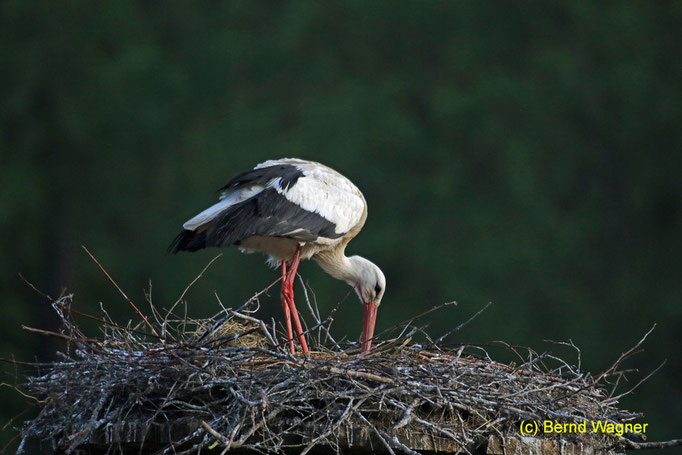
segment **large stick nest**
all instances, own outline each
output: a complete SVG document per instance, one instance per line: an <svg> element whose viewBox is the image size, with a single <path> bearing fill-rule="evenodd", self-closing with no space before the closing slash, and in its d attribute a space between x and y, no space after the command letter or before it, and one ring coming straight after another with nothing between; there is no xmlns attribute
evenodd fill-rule
<svg viewBox="0 0 682 455"><path fill-rule="evenodd" d="M105 313L99 320L104 334L96 339L85 335L75 320L83 315L71 309L69 296L51 302L63 322L63 331L53 335L68 340L68 348L59 360L34 369L23 390L41 400L39 415L22 428L22 443L34 437L67 454L92 444L108 444L112 451L122 448L125 442L138 442L163 454L185 454L208 448L251 449L266 453L305 452L321 447L337 451L365 441L378 451L414 453L419 438L443 442L445 446L471 453L491 435L519 435L520 422L551 420L557 422L605 421L623 424L641 415L616 408L619 395L605 390L611 378L619 377L618 363L596 378L548 353L525 351L518 365L494 362L482 347L466 346L442 347L443 339L416 344L411 340L420 330L411 319L375 341L371 354L362 355L356 342L336 342L328 330L331 319L323 320L312 311L316 324L308 332L312 352L308 358L288 354L282 335L275 332L274 323L268 324L253 317L258 295L236 310L226 309L209 320L195 321L174 317L172 311L162 317L156 310L137 327L116 325ZM597 448L626 448L624 437L588 432L584 434L566 434L561 437L585 442Z"/></svg>

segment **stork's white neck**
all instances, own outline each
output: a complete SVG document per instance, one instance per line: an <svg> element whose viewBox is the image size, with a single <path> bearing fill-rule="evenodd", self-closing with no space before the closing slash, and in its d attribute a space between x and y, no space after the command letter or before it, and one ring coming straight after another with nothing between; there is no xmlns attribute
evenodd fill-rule
<svg viewBox="0 0 682 455"><path fill-rule="evenodd" d="M356 256L346 257L342 249L317 254L313 257L323 270L336 279L343 280L355 289L358 295L363 302L373 301L378 305L383 294L383 288L385 288L385 279L383 274L379 268L372 262L360 256ZM379 283L380 295L376 295L377 284Z"/></svg>
<svg viewBox="0 0 682 455"><path fill-rule="evenodd" d="M344 253L342 252L335 254L319 254L313 257L324 271L336 279L345 281L352 285L357 284L359 280L358 273L359 269L351 258L346 257Z"/></svg>

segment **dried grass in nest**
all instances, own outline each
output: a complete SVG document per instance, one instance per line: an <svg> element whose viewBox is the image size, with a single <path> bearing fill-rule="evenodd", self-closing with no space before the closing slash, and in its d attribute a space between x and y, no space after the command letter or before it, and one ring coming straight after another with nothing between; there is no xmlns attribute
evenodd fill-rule
<svg viewBox="0 0 682 455"><path fill-rule="evenodd" d="M29 376L24 390L42 401L39 415L21 430L22 442L35 437L68 454L97 441L107 441L113 446L134 437L163 454L190 454L206 448L230 449L245 448L267 453L306 452L323 446L335 450L349 446L349 433L359 429L384 451L414 453L408 444L416 435L453 442L465 452L471 452L491 435L518 435L520 421L581 422L585 420L631 421L640 415L616 408L619 396L604 390L610 379L618 377L620 360L596 379L549 353L539 354L531 350L518 366L494 362L483 348L466 345L447 350L436 342L421 346L410 341L419 330L412 319L378 341L370 355L360 355L357 342L336 342L327 329L331 319L323 320L313 311L316 324L308 333L313 351L309 358L288 355L286 344L273 328L253 316L257 296L237 310L226 309L210 320L192 321L181 317L174 321L157 313L137 327L120 327L105 315L100 321L104 336L95 339L84 335L76 321L67 296L51 302L64 327L57 336L69 340L69 348L59 361L40 366ZM566 439L578 439L597 447L627 447L626 438L596 434L568 434ZM174 433L165 445L154 440L155 427Z"/></svg>

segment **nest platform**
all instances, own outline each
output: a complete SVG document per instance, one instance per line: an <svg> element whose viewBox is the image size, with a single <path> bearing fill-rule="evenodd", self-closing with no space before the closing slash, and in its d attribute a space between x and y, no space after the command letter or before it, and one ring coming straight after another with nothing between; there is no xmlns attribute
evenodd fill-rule
<svg viewBox="0 0 682 455"><path fill-rule="evenodd" d="M50 334L66 340L68 345L57 361L35 367L22 390L40 400L39 414L22 428L20 453L26 441L39 438L44 450L62 454L123 454L270 453L274 454L391 453L546 454L550 455L615 454L633 446L642 435L597 433L523 434L520 429L523 422L631 422L642 415L617 408L619 396L606 390L609 377L617 372L615 368L595 378L555 356L528 350L517 364L496 363L481 347L460 345L446 348L435 342L416 344L412 340L419 329L406 322L378 341L370 353L362 355L356 342L337 342L328 331L328 321L320 321L308 331L311 356L290 355L275 327L257 319L246 304L236 310L227 309L210 320L191 321L155 314L136 327L122 327L105 317L99 318L103 334L95 339L84 334L75 320L83 316L72 312L68 296L51 303L63 322L63 331Z"/></svg>

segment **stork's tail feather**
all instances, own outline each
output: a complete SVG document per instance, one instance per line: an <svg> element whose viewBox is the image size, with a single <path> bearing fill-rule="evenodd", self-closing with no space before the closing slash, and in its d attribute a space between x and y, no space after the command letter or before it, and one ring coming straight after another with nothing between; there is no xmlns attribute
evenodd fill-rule
<svg viewBox="0 0 682 455"><path fill-rule="evenodd" d="M174 254L180 251L188 251L192 252L206 247L206 231L198 232L187 230L183 230L174 240L168 248L168 253Z"/></svg>

